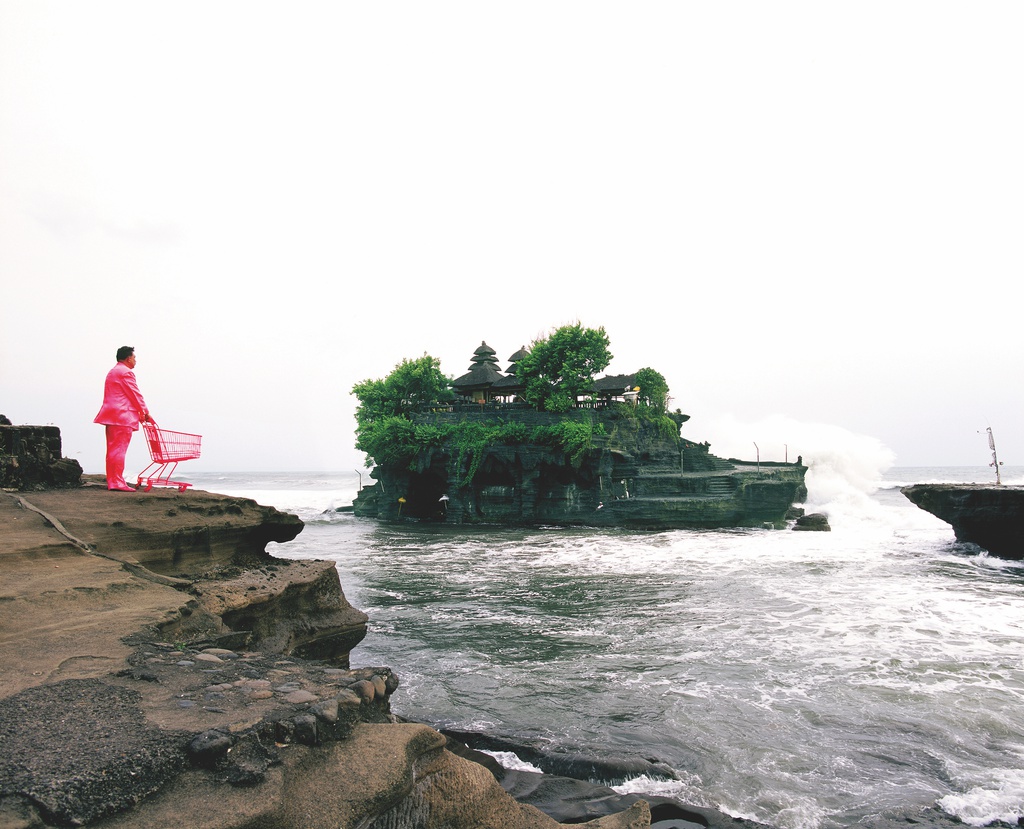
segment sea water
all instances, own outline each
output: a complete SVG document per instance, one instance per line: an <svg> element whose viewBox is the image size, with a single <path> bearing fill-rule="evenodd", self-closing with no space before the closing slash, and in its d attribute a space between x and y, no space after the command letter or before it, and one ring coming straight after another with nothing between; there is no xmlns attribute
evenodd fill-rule
<svg viewBox="0 0 1024 829"><path fill-rule="evenodd" d="M296 540L269 548L275 556L335 560L347 599L369 615L368 635L353 653L352 665L390 665L402 679L391 705L397 714L441 727L487 732L556 751L654 759L673 767L676 779L635 778L609 781L620 791L664 795L786 829L820 829L881 821L933 805L973 826L1024 816L1024 567L955 541L951 527L908 502L898 487L920 482L994 481L992 470L981 468L894 468L876 475L811 463L807 509L827 512L831 533L760 530L632 532L603 529L453 527L419 524L387 525L335 511L351 502L364 480L354 474L202 474L190 479L202 489L245 496L300 516L307 524ZM1024 468L1003 468L1003 483L1024 484Z"/></svg>

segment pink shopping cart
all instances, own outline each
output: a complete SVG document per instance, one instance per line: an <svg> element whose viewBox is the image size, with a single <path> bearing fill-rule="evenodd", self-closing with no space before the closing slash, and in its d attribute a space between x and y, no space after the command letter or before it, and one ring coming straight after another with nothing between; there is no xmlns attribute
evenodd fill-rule
<svg viewBox="0 0 1024 829"><path fill-rule="evenodd" d="M143 427L152 461L138 476L138 485L148 492L153 486L166 487L175 487L183 493L192 483L171 480L179 462L200 457L201 435L171 431L159 428L155 422L143 422Z"/></svg>

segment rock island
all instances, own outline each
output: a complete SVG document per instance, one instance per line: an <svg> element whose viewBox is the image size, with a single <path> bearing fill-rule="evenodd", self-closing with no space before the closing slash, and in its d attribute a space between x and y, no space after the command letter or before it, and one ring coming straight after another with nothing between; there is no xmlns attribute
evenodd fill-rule
<svg viewBox="0 0 1024 829"><path fill-rule="evenodd" d="M585 329L578 325L564 327L510 356L506 370L500 371L495 351L484 342L473 353L468 372L454 380L441 373L438 361L429 356L401 362L385 380L366 380L352 389L359 400L357 446L366 452L374 484L361 490L353 506L356 515L389 521L417 520L456 524L615 526L638 529L780 527L800 513L793 506L807 499L802 458L793 463L743 461L713 456L708 445L681 438L680 427L690 418L680 411L668 412L668 387L661 373L647 367L630 374L593 377L610 362L604 329Z"/></svg>

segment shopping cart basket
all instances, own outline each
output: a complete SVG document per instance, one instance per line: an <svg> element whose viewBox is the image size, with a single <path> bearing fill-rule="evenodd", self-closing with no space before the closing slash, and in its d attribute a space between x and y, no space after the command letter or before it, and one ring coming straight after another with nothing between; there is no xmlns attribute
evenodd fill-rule
<svg viewBox="0 0 1024 829"><path fill-rule="evenodd" d="M171 431L159 428L153 421L142 423L152 461L138 476L138 486L144 486L144 491L150 491L153 486L168 487L177 487L179 492L183 492L192 484L171 480L179 461L198 458L200 454L201 435Z"/></svg>

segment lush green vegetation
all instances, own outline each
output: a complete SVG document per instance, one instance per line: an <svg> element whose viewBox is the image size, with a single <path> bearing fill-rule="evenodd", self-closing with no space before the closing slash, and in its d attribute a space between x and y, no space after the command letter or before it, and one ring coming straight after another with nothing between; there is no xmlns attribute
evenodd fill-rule
<svg viewBox="0 0 1024 829"><path fill-rule="evenodd" d="M386 378L359 382L351 389L359 402L356 413L356 448L366 453L366 465L402 465L414 469L422 452L442 448L451 453L451 473L460 488L472 482L489 447L531 444L551 447L564 452L573 464L580 463L598 435L606 434L604 425L589 418L568 418L549 425L530 427L521 422L491 423L475 420L414 424L412 414L438 404L448 404L455 398L451 378L441 372L439 360L426 354L420 358L403 360ZM586 329L577 324L556 329L548 338L534 342L527 356L517 364L518 377L526 384L525 398L541 411L565 412L593 387L594 375L606 368L611 359L605 329ZM659 430L678 435L678 427L665 413L669 391L663 375L647 367L635 375L640 389L637 406L617 405L618 417L657 422Z"/></svg>
<svg viewBox="0 0 1024 829"><path fill-rule="evenodd" d="M475 476L488 449L494 446L511 446L529 444L549 446L567 453L572 463L579 463L587 451L592 448L594 435L605 435L605 426L589 421L568 421L532 428L521 422L491 423L484 421L455 421L443 424L431 423L415 424L404 417L388 417L369 423L357 433L357 447L367 453L367 463L404 465L414 469L421 451L443 448L452 452L452 473L460 487L468 485Z"/></svg>
<svg viewBox="0 0 1024 829"><path fill-rule="evenodd" d="M602 424L595 426L590 422L568 422L531 428L522 423L490 423L475 421L460 421L446 427L448 435L446 445L454 450L450 472L456 480L456 486L461 487L469 485L477 474L481 462L491 448L503 445L511 446L529 444L550 446L565 452L573 463L579 463L586 451L592 448L594 435L605 433Z"/></svg>
<svg viewBox="0 0 1024 829"><path fill-rule="evenodd" d="M645 425L653 429L656 434L668 438L679 435L679 422L670 415L651 406L641 405L634 406L622 403L615 403L610 410L616 423L612 431L611 440L611 445L617 445L619 431L618 422L629 423L628 434L634 437L639 426Z"/></svg>
<svg viewBox="0 0 1024 829"><path fill-rule="evenodd" d="M406 462L417 454L420 448L440 444L429 442L438 438L425 432L418 437L411 421L411 414L425 404L450 402L454 397L450 378L441 372L439 360L424 353L421 358L403 360L386 378L359 382L351 389L359 402L356 412L356 448L367 453L367 465Z"/></svg>
<svg viewBox="0 0 1024 829"><path fill-rule="evenodd" d="M606 431L604 425L600 423L595 425L590 421L577 421L567 420L558 423L536 428L532 433L530 442L541 445L549 445L560 449L566 453L573 464L578 464L582 459L587 451L592 448L594 435L604 435Z"/></svg>
<svg viewBox="0 0 1024 829"><path fill-rule="evenodd" d="M549 337L533 342L526 356L517 363L517 376L525 385L524 398L539 410L553 412L564 412L570 409L579 396L587 394L592 390L595 375L607 367L612 358L609 348L609 340L603 327L596 329L583 328L579 322L556 329Z"/></svg>
<svg viewBox="0 0 1024 829"><path fill-rule="evenodd" d="M639 387L638 403L645 404L657 412L664 413L667 409L669 388L663 375L652 368L644 367L637 372L635 378L638 389Z"/></svg>
<svg viewBox="0 0 1024 829"><path fill-rule="evenodd" d="M455 396L452 390L452 378L442 373L438 359L425 354L420 358L404 360L384 379L362 381L353 387L352 392L359 401L356 417L359 427L374 421L393 416L406 417L415 410L425 404L450 402Z"/></svg>

